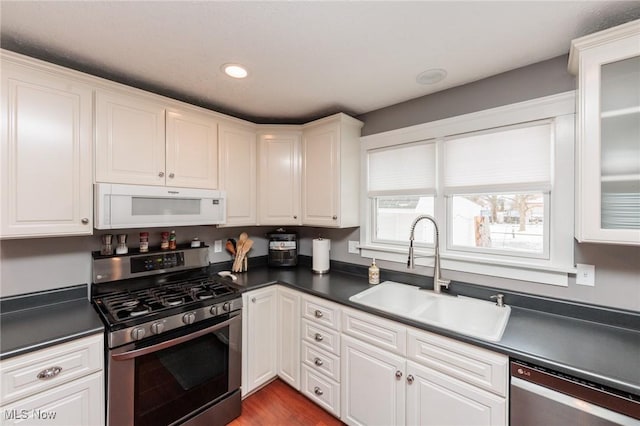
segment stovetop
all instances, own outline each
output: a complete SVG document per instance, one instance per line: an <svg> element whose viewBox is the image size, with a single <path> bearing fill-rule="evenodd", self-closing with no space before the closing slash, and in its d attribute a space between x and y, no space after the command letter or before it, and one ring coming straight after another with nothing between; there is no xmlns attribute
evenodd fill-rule
<svg viewBox="0 0 640 426"><path fill-rule="evenodd" d="M122 324L128 326L191 309L225 301L235 297L240 292L237 288L216 277L205 277L186 281L173 283L167 283L145 288L115 292L93 298L94 302L111 328L118 328L117 325Z"/></svg>

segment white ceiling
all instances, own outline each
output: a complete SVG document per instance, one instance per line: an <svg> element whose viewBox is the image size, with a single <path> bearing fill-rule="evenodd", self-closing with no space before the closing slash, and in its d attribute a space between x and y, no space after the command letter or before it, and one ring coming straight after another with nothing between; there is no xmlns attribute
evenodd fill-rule
<svg viewBox="0 0 640 426"><path fill-rule="evenodd" d="M335 2L149 1L2 1L0 5L0 32L2 47L59 63L259 122L300 122L339 111L357 115L567 53L571 39L623 22L640 17L640 2L578 1L559 2L539 1L458 2L340 1ZM445 68L449 74L443 82L430 86L418 85L415 80L419 73L430 68ZM234 80L221 74L220 65L236 61L249 67L250 76L244 80Z"/></svg>

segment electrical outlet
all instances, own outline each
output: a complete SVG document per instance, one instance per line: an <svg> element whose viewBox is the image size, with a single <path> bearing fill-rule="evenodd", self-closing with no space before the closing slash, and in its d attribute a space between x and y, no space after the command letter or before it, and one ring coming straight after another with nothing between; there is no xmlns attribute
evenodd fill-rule
<svg viewBox="0 0 640 426"><path fill-rule="evenodd" d="M215 240L214 243L214 253L218 253L222 252L222 240Z"/></svg>
<svg viewBox="0 0 640 426"><path fill-rule="evenodd" d="M348 241L348 252L354 254L359 254L359 241L350 241L352 240Z"/></svg>
<svg viewBox="0 0 640 426"><path fill-rule="evenodd" d="M577 264L576 284L588 286L595 286L595 266L586 264Z"/></svg>

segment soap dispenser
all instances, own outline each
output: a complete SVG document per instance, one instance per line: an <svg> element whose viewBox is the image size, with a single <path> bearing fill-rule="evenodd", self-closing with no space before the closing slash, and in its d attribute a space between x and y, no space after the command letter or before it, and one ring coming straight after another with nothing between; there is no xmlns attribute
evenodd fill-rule
<svg viewBox="0 0 640 426"><path fill-rule="evenodd" d="M369 268L368 272L369 284L379 284L380 280L380 272L378 267L375 262L375 257L374 259L373 257L371 266Z"/></svg>

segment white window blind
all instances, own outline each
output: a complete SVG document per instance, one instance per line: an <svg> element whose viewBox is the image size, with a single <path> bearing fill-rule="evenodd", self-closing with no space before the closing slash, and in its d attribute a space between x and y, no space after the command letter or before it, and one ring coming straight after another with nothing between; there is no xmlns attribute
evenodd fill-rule
<svg viewBox="0 0 640 426"><path fill-rule="evenodd" d="M454 137L445 141L444 152L444 189L446 194L461 193L495 192L505 190L527 191L534 190L544 192L550 191L551 183L552 134L550 122L514 127L503 130L486 132L458 137Z"/></svg>
<svg viewBox="0 0 640 426"><path fill-rule="evenodd" d="M417 144L403 145L390 148L372 150L368 152L368 193L370 197L390 194L421 195L435 194L436 182L435 174L436 160L436 154L435 143L419 143Z"/></svg>

